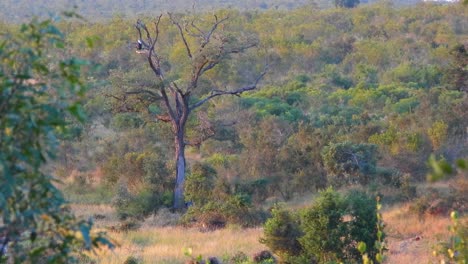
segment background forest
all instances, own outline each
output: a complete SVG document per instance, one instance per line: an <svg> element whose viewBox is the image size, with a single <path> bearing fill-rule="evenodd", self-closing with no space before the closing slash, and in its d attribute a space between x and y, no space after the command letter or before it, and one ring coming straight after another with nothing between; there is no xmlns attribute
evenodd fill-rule
<svg viewBox="0 0 468 264"><path fill-rule="evenodd" d="M200 12L185 15L205 21L212 19L212 8L226 8L235 5L236 9L220 9L215 13L230 17L221 30L230 38L255 40L259 45L240 54L233 54L208 73L201 82L201 90L209 92L212 87L238 87L249 83L267 62L269 67L257 90L238 96L218 97L199 108L189 120L186 133L191 144L186 151L188 167L185 196L192 204L178 221L186 225L211 229L233 224L248 227L262 225L271 214L271 207L278 202L299 201L331 186L339 190L361 190L371 197L380 196L385 206L413 202L413 211L422 214L431 209L432 201L442 198L441 210L455 209L462 213L466 212L467 175L462 175L446 194L422 187L429 172L428 159L451 163L468 156L468 78L467 74L468 8L459 3L402 5L383 2L364 4L352 9L336 8L329 3L302 1L221 1L206 3L199 1L196 6ZM70 120L68 137L61 140L58 159L44 168L59 177L66 197L74 204L111 204L121 219L128 224L136 223L172 204L175 175L173 140L169 125L154 117L165 114L163 105L133 92L138 89L155 88L154 77L143 56L134 51L138 34L134 26L138 17L150 25L161 10L187 11L177 8L182 2L123 1L119 4L96 1L94 5L78 0L78 13L88 20L58 21L58 25L67 37L67 53L90 61L93 66L83 72L89 89L79 111L88 116L85 124ZM177 39L177 28L164 16L161 23L159 44L162 54L174 63L161 66L176 72L170 80L183 82L185 49ZM16 22L31 15L15 11L1 14L0 29L13 32ZM0 10L18 10L27 3L2 1ZM27 10L37 14L44 14L38 7Z"/></svg>

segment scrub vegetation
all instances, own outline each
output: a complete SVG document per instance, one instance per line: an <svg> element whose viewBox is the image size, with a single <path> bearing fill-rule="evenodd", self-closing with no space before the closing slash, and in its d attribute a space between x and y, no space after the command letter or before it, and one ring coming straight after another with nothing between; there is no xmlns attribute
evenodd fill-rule
<svg viewBox="0 0 468 264"><path fill-rule="evenodd" d="M26 1L0 3L0 217L0 262L31 260L60 263L74 260L83 263L215 263L211 256L223 263L396 263L460 261L466 256L468 125L468 6L461 2L439 3L391 1L195 1L193 6L181 1L136 1L81 1L67 19L31 19L30 14L44 16L41 0L15 13Z"/></svg>

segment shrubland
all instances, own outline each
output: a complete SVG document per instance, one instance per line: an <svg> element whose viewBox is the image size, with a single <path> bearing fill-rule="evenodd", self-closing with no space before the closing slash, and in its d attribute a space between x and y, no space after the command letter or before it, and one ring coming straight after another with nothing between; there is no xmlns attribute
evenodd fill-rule
<svg viewBox="0 0 468 264"><path fill-rule="evenodd" d="M404 188L425 180L427 169L426 163L431 153L450 162L467 155L464 143L466 120L466 84L446 81L463 78L464 73L456 70L465 65L466 49L461 43L466 33L461 25L466 19L463 9L455 5L422 5L415 7L395 8L386 4L375 4L352 9L343 9L276 11L257 13L226 11L230 19L223 29L225 33L235 35L240 28L259 40L260 46L257 50L247 50L245 56L235 56L211 71L202 84L228 87L242 84L250 79L253 73L249 67L266 59L270 66L261 88L237 98L226 97L211 101L189 120L186 133L189 141L200 142L187 148L188 173L198 185L186 188L203 188L203 202L222 196L242 195L255 207L269 197L285 200L329 186L341 187L356 184L366 186L382 185L402 191L400 197L387 197L399 200L412 195L403 193ZM167 124L156 120L155 115L165 114L159 102L142 101L138 96L132 97L127 92L140 87L152 87L152 75L140 54L135 54L133 44L138 36L132 26L133 22L117 16L110 21L88 24L69 23L61 25L68 31L73 53L90 59L101 66L99 71L88 77L92 87L84 106L89 118L85 125L76 124L76 137L64 143L58 165L62 171L79 171L93 185L103 185L115 193L122 185L135 195L143 189L167 198L154 198L154 204L169 205L174 172L172 141ZM183 56L181 47L164 46L165 41L171 43L175 28L167 21L161 21L160 31L170 34L160 41L164 56L175 58ZM191 174L198 164L210 169ZM95 39L92 49L83 44L86 39Z"/></svg>
<svg viewBox="0 0 468 264"><path fill-rule="evenodd" d="M466 42L468 18L465 7L460 3L442 5L425 3L414 6L396 7L386 1L350 9L336 8L320 9L311 4L295 10L270 9L263 11L220 10L219 14L230 17L221 30L229 39L244 37L258 41L258 46L241 54L232 54L200 80L200 91L209 93L212 87L239 87L256 77L256 65L269 64L268 72L260 82L260 88L237 97L221 97L206 104L187 120L186 136L193 144L186 148L187 172L184 195L189 206L179 223L208 231L234 225L249 227L265 223L263 241L282 260L292 263L342 261L359 262L362 256L357 249L359 242L366 242L368 258L376 260L377 223L375 196L379 196L384 207L410 202L409 213L420 216L448 212L455 209L463 216L466 212L466 174L451 175L452 186L436 189L425 188L429 159L442 160L448 164L467 157L467 50ZM46 167L61 177L66 196L76 203L111 203L122 221L141 222L169 209L173 203L174 173L175 169L173 143L170 127L159 118L165 114L162 102L131 94L137 88L158 89L144 57L134 51L138 35L134 27L135 20L120 15L108 20L96 22L60 22L59 26L66 34L70 54L85 58L99 67L93 71L83 71L90 88L83 102L88 122L69 121L67 139L61 140L56 162ZM177 38L177 29L169 19L163 17L160 24L160 54L174 63L161 65L162 69L172 70L171 81L182 84L188 65L183 63L184 47ZM291 202L311 194L315 197L297 211L274 205L278 202ZM185 14L186 22L196 18L206 22L213 18L210 13ZM154 17L141 16L148 22ZM203 98L194 96L194 102Z"/></svg>

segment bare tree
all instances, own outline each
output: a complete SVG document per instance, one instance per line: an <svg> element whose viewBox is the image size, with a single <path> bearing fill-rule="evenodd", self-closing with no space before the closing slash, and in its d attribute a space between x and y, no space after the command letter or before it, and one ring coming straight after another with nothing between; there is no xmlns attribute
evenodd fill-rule
<svg viewBox="0 0 468 264"><path fill-rule="evenodd" d="M221 89L217 87L213 88L207 92L201 93L207 89L199 86L200 81L204 74L216 67L224 60L228 59L230 55L244 52L248 49L257 46L256 42L247 41L240 44L233 44L232 38L227 37L224 33L223 27L228 17L219 18L215 14L212 22L178 19L174 14L168 13L168 20L176 28L177 36L183 45L185 54L190 66L190 73L183 84L178 83L167 78L165 70L170 72L163 66L171 63L162 54L158 41L160 37L160 26L163 15L157 17L151 30L139 19L135 25L139 38L137 46L137 52L142 54L147 60L148 65L154 74L157 84L157 88L147 89L137 89L126 93L130 95L143 95L149 100L161 100L166 112L161 115L156 115L155 118L161 121L170 123L174 138L176 173L176 179L174 193L174 209L180 209L184 207L184 186L186 169L185 148L188 144L200 144L187 141L185 133L188 118L195 110L215 97L226 95L234 95L238 96L244 92L256 89L260 80L265 76L267 67L252 80L251 84L233 89ZM194 95L197 91L196 99Z"/></svg>

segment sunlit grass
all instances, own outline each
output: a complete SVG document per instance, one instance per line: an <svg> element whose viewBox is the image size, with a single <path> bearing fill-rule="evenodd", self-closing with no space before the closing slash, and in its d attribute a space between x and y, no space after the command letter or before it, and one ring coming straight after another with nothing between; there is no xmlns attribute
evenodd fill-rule
<svg viewBox="0 0 468 264"><path fill-rule="evenodd" d="M386 263L392 264L421 263L439 263L432 253L437 246L441 242L447 241L450 236L448 227L452 224L449 215L436 216L426 215L421 217L416 214L409 214L407 206L401 206L386 211L382 214L386 225L387 240L389 244L389 251L386 252L387 258ZM460 220L465 223L468 221L468 217L466 216Z"/></svg>
<svg viewBox="0 0 468 264"><path fill-rule="evenodd" d="M90 257L100 264L121 264L131 255L143 263L185 263L189 258L184 255L184 250L191 248L194 257L201 255L205 257L216 257L221 260L227 259L241 251L250 257L259 251L267 249L259 240L263 232L262 228L245 229L235 226L229 226L224 229L211 232L201 232L197 229L171 226L172 227L162 227L158 225L169 223L173 224L177 216L167 211L156 216L152 216L145 221L138 230L118 233L110 232L109 236L117 243L118 247L112 251L108 250L100 250ZM432 256L432 252L439 243L447 240L450 235L448 229L451 224L449 215L436 216L428 215L421 216L409 213L409 205L402 205L383 210L383 218L386 225L387 240L389 249L386 253L387 259L385 263L393 264L420 263L438 263L437 259ZM118 219L113 208L108 205L90 205L80 204L71 206L77 215L85 217L96 215L104 216L104 218L95 221L99 230L106 230L106 227L119 225ZM315 196L311 195L288 203L288 207L295 208L305 208ZM460 221L466 223L468 219L466 215Z"/></svg>
<svg viewBox="0 0 468 264"><path fill-rule="evenodd" d="M129 233L111 233L110 235L120 246L113 251L107 250L102 250L94 257L99 263L106 264L112 264L123 263L129 256L133 256L143 261L143 263L184 263L189 259L184 254L184 250L191 248L193 252L194 257L201 255L206 258L214 256L220 259L232 257L237 252L241 251L250 256L267 248L259 243L259 239L262 234L262 229L246 229L228 228L211 232L203 233L196 229L189 229L181 227L167 227L165 228L151 228L127 232Z"/></svg>
<svg viewBox="0 0 468 264"><path fill-rule="evenodd" d="M248 257L266 248L259 240L263 232L261 228L244 229L237 226L228 226L227 228L210 232L202 232L195 228L173 227L158 227L154 225L165 221L155 221L155 217L151 217L143 223L141 228L133 231L116 233L114 232L107 232L111 239L116 243L117 247L113 250L103 249L99 250L94 254L88 255L99 264L121 264L130 256L135 257L144 263L176 263L185 263L189 258L184 255L184 250L191 248L194 257L201 255L206 258L209 257L216 257L219 259L228 258L240 251L244 252ZM110 205L94 205L76 204L71 206L76 215L86 218L95 215L101 215L106 218L95 221L98 230L104 230L111 226L118 226L119 222L114 210ZM159 217L175 217L167 212Z"/></svg>

